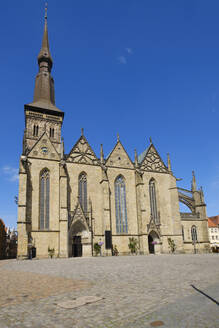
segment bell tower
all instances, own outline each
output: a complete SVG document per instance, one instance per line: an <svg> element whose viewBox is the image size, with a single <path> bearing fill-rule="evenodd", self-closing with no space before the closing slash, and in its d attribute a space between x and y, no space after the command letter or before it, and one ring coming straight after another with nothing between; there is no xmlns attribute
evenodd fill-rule
<svg viewBox="0 0 219 328"><path fill-rule="evenodd" d="M64 112L57 108L55 102L54 81L51 75L53 62L49 47L47 16L47 5L45 11L45 18L42 45L37 59L39 70L36 76L33 102L24 106L25 118L25 130L23 140L23 150L20 158L19 175L19 185L18 218L17 226L18 234L18 259L27 258L32 246L36 247L39 254L46 251L42 249L44 243L37 243L39 235L48 236L44 234L57 234L57 230L60 229L60 238L67 235L67 220L64 216L61 223L59 221L59 203L60 183L64 184L59 174L60 168L60 162L63 157L63 143L61 139L61 130L64 117ZM60 252L57 244L54 244L57 253ZM46 179L43 172L46 172ZM65 256L67 252L65 248ZM49 244L45 249L47 250Z"/></svg>
<svg viewBox="0 0 219 328"><path fill-rule="evenodd" d="M38 57L38 61L39 71L36 77L35 82L34 98L32 103L27 104L24 106L25 112L25 129L23 147L23 155L27 155L38 140L45 132L50 139L56 150L60 155L62 150L61 143L61 129L65 113L55 106L55 102L54 81L51 73L53 62L49 47L47 15L47 6L46 4L45 14L44 30L42 44Z"/></svg>

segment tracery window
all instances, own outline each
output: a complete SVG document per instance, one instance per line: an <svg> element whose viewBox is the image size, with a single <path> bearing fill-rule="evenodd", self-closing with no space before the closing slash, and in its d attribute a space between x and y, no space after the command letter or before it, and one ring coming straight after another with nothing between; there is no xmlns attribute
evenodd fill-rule
<svg viewBox="0 0 219 328"><path fill-rule="evenodd" d="M156 184L154 179L151 179L149 183L149 189L150 201L151 215L155 222L155 224L159 224L160 222L160 221L157 209L157 205L156 188Z"/></svg>
<svg viewBox="0 0 219 328"><path fill-rule="evenodd" d="M50 198L50 175L48 170L46 169L42 171L40 175L40 220L39 225L41 230L45 230L49 229L49 218Z"/></svg>
<svg viewBox="0 0 219 328"><path fill-rule="evenodd" d="M34 125L33 128L33 136L38 136L39 125L38 127L38 125Z"/></svg>
<svg viewBox="0 0 219 328"><path fill-rule="evenodd" d="M195 225L194 224L191 228L191 234L192 240L193 242L197 242L197 229Z"/></svg>
<svg viewBox="0 0 219 328"><path fill-rule="evenodd" d="M128 233L127 211L126 200L126 190L124 178L121 175L117 177L117 179L115 181L115 197L116 217L116 232L119 233Z"/></svg>
<svg viewBox="0 0 219 328"><path fill-rule="evenodd" d="M87 177L86 173L81 173L79 176L79 201L84 212L87 213Z"/></svg>

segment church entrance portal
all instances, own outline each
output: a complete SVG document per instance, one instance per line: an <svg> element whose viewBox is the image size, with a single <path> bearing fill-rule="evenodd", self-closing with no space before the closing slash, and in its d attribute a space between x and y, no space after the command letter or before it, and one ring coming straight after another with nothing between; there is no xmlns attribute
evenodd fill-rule
<svg viewBox="0 0 219 328"><path fill-rule="evenodd" d="M81 257L82 255L82 249L81 236L73 236L72 252L72 256L75 257Z"/></svg>
<svg viewBox="0 0 219 328"><path fill-rule="evenodd" d="M69 257L75 257L90 256L93 254L92 253L91 232L90 232L88 227L86 221L81 219L79 219L73 220L69 230Z"/></svg>
<svg viewBox="0 0 219 328"><path fill-rule="evenodd" d="M156 254L158 250L158 247L160 251L159 238L159 237L155 231L151 231L149 235L148 236L148 245L149 253L152 254Z"/></svg>

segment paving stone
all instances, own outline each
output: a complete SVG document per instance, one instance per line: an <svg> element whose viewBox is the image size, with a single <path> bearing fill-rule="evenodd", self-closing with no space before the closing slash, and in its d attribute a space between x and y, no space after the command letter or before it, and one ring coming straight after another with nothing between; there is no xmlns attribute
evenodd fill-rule
<svg viewBox="0 0 219 328"><path fill-rule="evenodd" d="M30 261L19 261L13 260L0 262L0 274L4 282L0 286L0 328L10 328L14 327L25 328L29 327L36 328L90 328L150 328L152 322L163 321L164 327L183 328L215 328L218 324L218 306L207 297L190 286L193 285L198 289L218 301L219 297L219 258L217 254L194 255L184 255L136 256L89 258L79 258ZM72 309L63 308L56 305L68 301L73 302L79 298L87 296L101 298L97 302L88 304Z"/></svg>

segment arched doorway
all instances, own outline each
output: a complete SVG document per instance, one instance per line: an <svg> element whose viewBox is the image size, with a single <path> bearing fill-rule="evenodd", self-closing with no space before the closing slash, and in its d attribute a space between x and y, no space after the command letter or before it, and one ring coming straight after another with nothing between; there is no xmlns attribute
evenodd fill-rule
<svg viewBox="0 0 219 328"><path fill-rule="evenodd" d="M81 220L76 220L78 221L74 222L70 231L70 244L71 256L74 257L79 257L83 256L83 250L82 239L84 235L86 232L86 228Z"/></svg>
<svg viewBox="0 0 219 328"><path fill-rule="evenodd" d="M155 254L160 252L160 240L158 235L155 231L151 231L148 236L148 245L149 253L151 254Z"/></svg>
<svg viewBox="0 0 219 328"><path fill-rule="evenodd" d="M84 222L80 219L79 219L74 222L73 223L69 231L69 255L70 257L74 257L91 256L91 234L88 229L88 228Z"/></svg>

